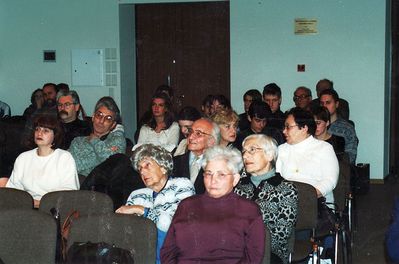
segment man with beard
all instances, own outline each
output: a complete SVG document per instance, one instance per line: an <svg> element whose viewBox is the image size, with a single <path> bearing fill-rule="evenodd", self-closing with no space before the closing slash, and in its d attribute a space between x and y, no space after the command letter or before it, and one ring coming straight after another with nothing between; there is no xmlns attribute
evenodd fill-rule
<svg viewBox="0 0 399 264"><path fill-rule="evenodd" d="M64 149L68 149L72 141L75 137L84 136L88 136L91 131L90 125L85 121L79 119L78 116L81 107L79 97L76 91L70 90L71 91L60 90L57 95L57 103L58 115L60 119L62 126L64 130L64 141L62 147Z"/></svg>
<svg viewBox="0 0 399 264"><path fill-rule="evenodd" d="M56 110L56 96L58 91L57 90L57 86L53 83L47 83L45 84L44 84L42 89L43 93L44 101L44 108L50 110Z"/></svg>

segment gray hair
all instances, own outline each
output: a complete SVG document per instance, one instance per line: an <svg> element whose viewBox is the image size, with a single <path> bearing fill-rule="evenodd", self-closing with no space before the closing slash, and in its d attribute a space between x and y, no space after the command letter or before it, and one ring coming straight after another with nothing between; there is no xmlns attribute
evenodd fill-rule
<svg viewBox="0 0 399 264"><path fill-rule="evenodd" d="M73 101L73 104L80 104L80 99L76 91L72 90L67 91L65 90L60 90L57 94L56 99L57 103L61 96L62 97L67 96L71 96Z"/></svg>
<svg viewBox="0 0 399 264"><path fill-rule="evenodd" d="M222 146L218 145L210 148L205 151L201 166L204 170L208 162L215 160L224 160L227 164L227 168L234 174L239 174L243 167L243 162L241 154L237 149L233 148L229 148Z"/></svg>
<svg viewBox="0 0 399 264"><path fill-rule="evenodd" d="M132 155L131 159L133 168L137 171L138 171L138 166L139 162L145 158L150 158L154 160L159 166L163 167L166 171L166 176L171 175L171 174L173 170L173 159L171 153L167 151L167 150L160 146L157 146L153 144L144 144L135 149L135 150Z"/></svg>
<svg viewBox="0 0 399 264"><path fill-rule="evenodd" d="M115 119L116 123L120 124L121 122L120 110L119 109L116 103L113 98L109 96L106 96L99 99L95 106L94 113L98 111L98 109L102 107L106 107L109 110L115 114Z"/></svg>
<svg viewBox="0 0 399 264"><path fill-rule="evenodd" d="M275 164L277 159L277 149L278 151L276 140L271 137L267 136L263 134L255 134L247 136L243 141L242 144L243 147L245 145L246 141L253 139L257 141L256 142L263 150L265 154L271 155L273 159L270 163L272 168L275 168Z"/></svg>
<svg viewBox="0 0 399 264"><path fill-rule="evenodd" d="M221 137L221 135L219 125L212 121L213 120L207 119L212 125L212 129L211 134L212 136L215 140L215 145L219 145Z"/></svg>

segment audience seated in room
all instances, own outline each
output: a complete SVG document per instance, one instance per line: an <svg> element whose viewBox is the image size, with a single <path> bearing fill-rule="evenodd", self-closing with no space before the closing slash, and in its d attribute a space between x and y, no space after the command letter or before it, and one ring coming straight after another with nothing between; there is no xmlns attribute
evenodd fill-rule
<svg viewBox="0 0 399 264"><path fill-rule="evenodd" d="M333 147L336 154L339 155L345 152L345 140L343 137L334 135L329 133L328 130L329 125L330 127L330 114L327 108L326 108L322 106L317 106L319 107L313 107L312 112L313 115L316 123L315 138L321 140L325 141L331 144Z"/></svg>
<svg viewBox="0 0 399 264"><path fill-rule="evenodd" d="M125 153L126 143L123 126L121 124L120 111L114 100L110 97L102 97L96 104L92 119L92 125L93 129L90 135L74 138L70 146L69 150L74 157L79 175L87 176L94 168L114 154L121 153Z"/></svg>
<svg viewBox="0 0 399 264"><path fill-rule="evenodd" d="M319 106L320 104L320 96L323 91L329 89L333 89L334 91L333 83L331 80L327 79L322 79L321 81L320 79L316 85L317 98L312 101L312 107L315 106ZM346 120L349 120L350 110L348 101L342 98L340 98L340 105L337 111L338 116Z"/></svg>
<svg viewBox="0 0 399 264"><path fill-rule="evenodd" d="M339 117L337 113L337 109L339 109L340 101L339 97L336 91L331 89L327 89L322 92L321 91L320 100L321 105L327 108L330 114L330 127L328 128L328 132L334 135L343 137L345 140L345 152L348 154L350 163L355 165L356 161L358 140L354 126L344 119Z"/></svg>
<svg viewBox="0 0 399 264"><path fill-rule="evenodd" d="M287 118L285 122L284 136L287 142L279 146L278 151L278 156L276 164L276 172L280 173L283 178L290 181L296 181L306 183L312 185L316 190L318 197L325 197L327 203L334 203L333 190L337 183L339 172L339 168L338 161L332 146L328 143L314 138L314 134L316 129L316 124L311 113L298 107L294 107L287 114Z"/></svg>
<svg viewBox="0 0 399 264"><path fill-rule="evenodd" d="M311 110L312 94L310 89L306 87L302 86L301 86L297 88L294 93L293 100L295 104L295 106L303 109L309 111Z"/></svg>
<svg viewBox="0 0 399 264"><path fill-rule="evenodd" d="M10 106L6 103L2 101L0 101L0 118L6 118L11 116L11 110Z"/></svg>
<svg viewBox="0 0 399 264"><path fill-rule="evenodd" d="M23 115L26 119L30 119L31 116L36 110L41 109L44 104L44 101L43 92L41 88L37 88L31 95L31 100L30 98L31 103L24 111Z"/></svg>
<svg viewBox="0 0 399 264"><path fill-rule="evenodd" d="M239 132L237 139L234 145L237 149L242 150L242 143L245 138L250 135L255 134L264 134L269 136L275 139L278 144L282 144L284 141L282 133L277 128L271 127L267 125L268 120L271 115L271 111L269 105L262 101L254 101L249 108L248 114L248 118L250 122L250 128Z"/></svg>
<svg viewBox="0 0 399 264"><path fill-rule="evenodd" d="M205 189L203 178L203 172L201 168L201 163L205 150L220 143L220 130L217 124L208 119L202 118L197 120L193 123L192 128L187 139L188 143L187 147L188 151L182 155L174 157L173 176L176 177L184 177L189 178L194 185L197 194L201 194L204 193Z"/></svg>
<svg viewBox="0 0 399 264"><path fill-rule="evenodd" d="M236 140L237 136L237 128L239 120L239 118L236 112L231 109L221 109L215 113L211 116L211 120L219 126L221 136L219 145L226 147L230 147L230 148L234 147L233 144Z"/></svg>
<svg viewBox="0 0 399 264"><path fill-rule="evenodd" d="M195 121L201 118L201 115L199 111L195 108L190 106L185 106L187 107L182 108L178 114L177 117L178 122L180 129L180 141L175 151L174 152L174 156L176 156L183 155L187 150L187 138L194 122Z"/></svg>
<svg viewBox="0 0 399 264"><path fill-rule="evenodd" d="M203 117L208 118L211 116L211 109L214 98L214 95L210 94L203 99L201 106L201 110L202 114Z"/></svg>
<svg viewBox="0 0 399 264"><path fill-rule="evenodd" d="M270 83L266 85L265 84L263 91L263 101L267 103L268 104L270 108L272 113L268 120L268 124L271 128L272 127L276 128L282 132L284 128L284 124L286 116L280 109L280 107L282 100L282 96L280 87L275 83Z"/></svg>
<svg viewBox="0 0 399 264"><path fill-rule="evenodd" d="M14 188L27 191L33 196L35 208L39 206L42 196L49 192L61 190L75 190L79 189L79 182L75 162L71 154L68 152L59 148L63 139L62 129L57 118L47 115L38 115L33 123L35 130L31 137L32 143L36 148L22 153L18 157L15 162L13 171L6 187Z"/></svg>
<svg viewBox="0 0 399 264"><path fill-rule="evenodd" d="M232 109L230 101L227 97L221 94L216 94L218 95L214 95L213 98L212 102L210 106L210 113L209 117L216 113L218 111L222 109Z"/></svg>
<svg viewBox="0 0 399 264"><path fill-rule="evenodd" d="M250 104L254 101L260 101L262 100L262 96L260 92L258 90L254 89L250 89L245 92L243 96L244 108L244 113L240 114L239 117L239 122L238 127L240 131L246 130L250 127L250 123L248 119L248 112Z"/></svg>
<svg viewBox="0 0 399 264"><path fill-rule="evenodd" d="M256 202L259 206L262 213L265 226L270 230L271 238L271 264L282 263L288 263L289 251L288 240L294 230L297 217L298 203L298 193L294 184L283 179L280 174L275 172L275 164L277 157L277 146L275 141L270 137L260 134L251 135L244 139L243 144L243 160L245 168L246 176L241 178L234 191L241 196Z"/></svg>
<svg viewBox="0 0 399 264"><path fill-rule="evenodd" d="M91 132L90 124L85 120L81 120L78 118L80 109L80 100L78 95L76 91L71 90L67 91L63 90L60 90L57 95L57 103L58 115L61 122L64 132L64 139L62 149L68 149L72 141L75 137L88 136Z"/></svg>
<svg viewBox="0 0 399 264"><path fill-rule="evenodd" d="M206 190L205 194L192 196L185 199L180 203L174 216L161 251L161 263L217 263L221 264L228 263L262 263L265 247L265 230L260 211L257 204L234 193L233 189L240 179L240 171L243 166L242 158L239 150L226 148L221 146L216 146L206 150L202 164L204 172L204 182Z"/></svg>
<svg viewBox="0 0 399 264"><path fill-rule="evenodd" d="M179 137L179 128L178 124L175 120L170 99L165 93L162 92L155 94L152 98L150 107L151 115L150 119L141 127L137 144L133 148L133 150L139 146L145 144L151 143L162 147L171 152L176 148L178 143Z"/></svg>
<svg viewBox="0 0 399 264"><path fill-rule="evenodd" d="M171 178L169 177L173 169L173 164L172 155L162 147L151 144L144 144L136 149L133 154L132 159L133 166L139 173L146 187L146 188L136 190L131 193L125 205L116 210L116 213L131 214L136 214L150 219L156 224L158 232L157 245L157 263L160 263L159 257L159 253L164 241L166 234L179 203L184 199L195 194L193 185L188 178Z"/></svg>

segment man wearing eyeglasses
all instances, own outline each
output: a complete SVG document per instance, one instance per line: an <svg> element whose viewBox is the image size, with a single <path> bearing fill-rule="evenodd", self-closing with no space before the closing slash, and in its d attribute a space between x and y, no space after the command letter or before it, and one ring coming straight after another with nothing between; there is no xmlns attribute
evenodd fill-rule
<svg viewBox="0 0 399 264"><path fill-rule="evenodd" d="M296 106L306 110L310 110L310 104L312 101L312 96L311 91L309 88L302 86L301 86L297 88L294 93L293 100Z"/></svg>
<svg viewBox="0 0 399 264"><path fill-rule="evenodd" d="M201 194L205 192L205 188L203 178L203 171L201 168L201 163L205 150L211 147L219 144L220 138L220 131L218 126L207 118L202 118L195 121L192 126L187 139L188 142L187 147L188 151L182 155L174 157L174 162L173 177L188 177L194 185L197 194Z"/></svg>
<svg viewBox="0 0 399 264"><path fill-rule="evenodd" d="M71 91L60 90L57 94L57 105L58 115L64 130L64 141L62 147L64 149L68 149L72 141L75 137L83 136L87 136L90 134L91 130L90 126L87 121L78 119L80 108L80 100L78 95L76 91L70 90Z"/></svg>
<svg viewBox="0 0 399 264"><path fill-rule="evenodd" d="M119 108L111 97L103 97L97 102L92 119L92 131L89 136L76 137L72 142L69 149L75 160L78 172L81 175L86 176L98 165L114 154L121 153L125 153L126 147L126 142L123 127L117 124L121 122L121 121Z"/></svg>

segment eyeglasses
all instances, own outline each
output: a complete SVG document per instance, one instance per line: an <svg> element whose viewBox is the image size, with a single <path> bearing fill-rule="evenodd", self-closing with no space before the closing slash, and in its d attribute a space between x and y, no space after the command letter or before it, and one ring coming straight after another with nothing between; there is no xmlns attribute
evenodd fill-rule
<svg viewBox="0 0 399 264"><path fill-rule="evenodd" d="M203 174L204 178L207 179L211 178L215 176L217 178L215 179L221 180L227 178L227 176L234 175L231 173L227 173L218 171L218 172L205 171Z"/></svg>
<svg viewBox="0 0 399 264"><path fill-rule="evenodd" d="M99 120L104 120L102 121L110 123L114 121L114 120L113 116L109 115L104 115L104 113L98 111L98 113L97 111L94 115L95 118Z"/></svg>
<svg viewBox="0 0 399 264"><path fill-rule="evenodd" d="M295 125L291 125L285 124L284 127L284 129L288 130L294 127L295 127L299 126L297 124Z"/></svg>
<svg viewBox="0 0 399 264"><path fill-rule="evenodd" d="M191 135L193 134L196 138L197 137L212 136L213 135L204 132L200 130L194 130L190 128L188 134Z"/></svg>
<svg viewBox="0 0 399 264"><path fill-rule="evenodd" d="M57 106L60 108L68 108L73 105L75 104L73 103L67 102L63 104L62 103L58 103Z"/></svg>
<svg viewBox="0 0 399 264"><path fill-rule="evenodd" d="M310 97L310 95L303 95L297 96L296 94L293 98L294 101L301 100L302 100L306 98Z"/></svg>
<svg viewBox="0 0 399 264"><path fill-rule="evenodd" d="M263 150L263 148L257 147L251 146L253 147L251 147L247 149L243 149L242 151L242 155L246 154L244 153L250 153L248 154L252 155L259 151L259 150Z"/></svg>

